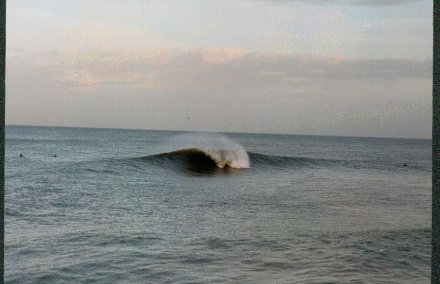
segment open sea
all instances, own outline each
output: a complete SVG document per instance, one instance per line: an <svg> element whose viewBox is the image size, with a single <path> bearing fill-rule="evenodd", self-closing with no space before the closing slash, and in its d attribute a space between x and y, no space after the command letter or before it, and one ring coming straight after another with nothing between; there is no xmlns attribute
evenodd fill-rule
<svg viewBox="0 0 440 284"><path fill-rule="evenodd" d="M285 135L196 133L163 131L6 126L5 245L5 283L430 283L431 258L431 140L335 137Z"/></svg>

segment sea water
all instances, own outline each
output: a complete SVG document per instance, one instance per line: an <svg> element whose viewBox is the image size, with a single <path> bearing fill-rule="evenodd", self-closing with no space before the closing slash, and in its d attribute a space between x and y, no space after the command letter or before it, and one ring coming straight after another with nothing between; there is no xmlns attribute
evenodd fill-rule
<svg viewBox="0 0 440 284"><path fill-rule="evenodd" d="M34 127L7 126L6 131L5 229L5 283L104 283L127 282L162 283L429 283L431 254L431 140L305 136L293 135L193 133L164 131Z"/></svg>

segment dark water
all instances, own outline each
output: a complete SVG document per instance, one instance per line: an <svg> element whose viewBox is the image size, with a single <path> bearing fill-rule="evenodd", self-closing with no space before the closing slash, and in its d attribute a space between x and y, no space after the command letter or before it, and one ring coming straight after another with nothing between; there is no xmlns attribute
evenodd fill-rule
<svg viewBox="0 0 440 284"><path fill-rule="evenodd" d="M134 282L153 283L429 283L431 254L431 140L417 140L237 134L214 135L204 134L193 135L177 132L21 127L6 127L6 181L5 280L9 283L95 283ZM184 149L199 148L212 143L212 149L225 150L228 157L240 144L248 153L250 168L235 169L227 164L246 165L246 159L241 151L221 169L206 155L195 149L175 152Z"/></svg>

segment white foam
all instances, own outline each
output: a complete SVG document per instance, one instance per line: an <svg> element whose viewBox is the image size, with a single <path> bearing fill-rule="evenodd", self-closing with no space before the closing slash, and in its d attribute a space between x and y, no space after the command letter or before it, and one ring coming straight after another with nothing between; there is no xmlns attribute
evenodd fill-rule
<svg viewBox="0 0 440 284"><path fill-rule="evenodd" d="M247 153L243 146L233 141L229 138L219 133L213 133L196 132L192 133L187 133L175 136L170 142L169 146L173 150L177 150L195 148L199 149L204 152L215 161L219 168L229 167L238 169L243 168L250 168L250 163L249 158Z"/></svg>

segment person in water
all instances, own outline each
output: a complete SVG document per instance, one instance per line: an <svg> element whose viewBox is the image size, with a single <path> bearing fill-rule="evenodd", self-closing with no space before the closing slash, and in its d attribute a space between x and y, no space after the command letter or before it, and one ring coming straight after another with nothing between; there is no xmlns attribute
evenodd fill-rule
<svg viewBox="0 0 440 284"><path fill-rule="evenodd" d="M20 154L19 157L24 157L23 154Z"/></svg>

